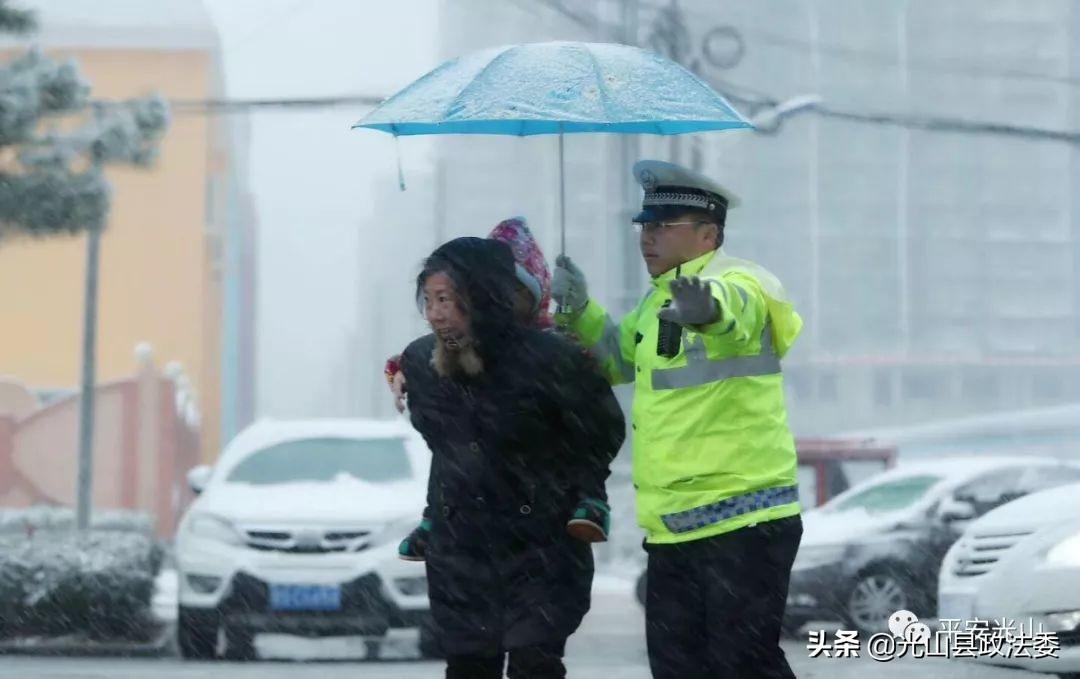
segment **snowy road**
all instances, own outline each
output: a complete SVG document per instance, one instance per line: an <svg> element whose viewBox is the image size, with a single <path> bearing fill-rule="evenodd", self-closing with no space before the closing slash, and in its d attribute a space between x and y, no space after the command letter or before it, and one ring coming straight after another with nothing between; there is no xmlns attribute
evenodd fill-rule
<svg viewBox="0 0 1080 679"><path fill-rule="evenodd" d="M259 641L260 654L306 658L323 657L351 658L325 662L263 661L246 664L225 663L191 663L172 658L158 659L129 659L0 657L0 676L22 679L234 679L326 679L363 677L367 679L433 679L443 676L441 663L415 661L415 636L402 635L385 653L402 659L363 661L363 645L338 639L313 641L262 636ZM632 598L628 585L620 586L618 581L603 582L594 596L594 605L580 632L571 639L567 661L570 677L608 679L649 679L644 643L643 612ZM1043 675L942 660L912 660L878 663L867 658L848 660L808 658L805 641L790 641L784 645L798 677L805 679L860 679L870 676L879 679L918 677L922 679L1036 679Z"/></svg>

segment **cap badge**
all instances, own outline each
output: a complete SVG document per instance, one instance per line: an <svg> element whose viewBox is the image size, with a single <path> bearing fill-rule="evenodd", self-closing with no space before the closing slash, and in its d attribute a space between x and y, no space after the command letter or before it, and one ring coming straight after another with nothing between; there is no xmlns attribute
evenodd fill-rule
<svg viewBox="0 0 1080 679"><path fill-rule="evenodd" d="M654 192L658 185L658 180L655 174L650 170L643 170L640 174L640 182L643 188L647 192Z"/></svg>

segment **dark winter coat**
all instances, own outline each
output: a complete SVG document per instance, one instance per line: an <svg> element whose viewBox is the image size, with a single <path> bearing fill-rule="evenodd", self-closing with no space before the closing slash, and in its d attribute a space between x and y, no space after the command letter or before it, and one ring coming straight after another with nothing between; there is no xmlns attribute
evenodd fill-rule
<svg viewBox="0 0 1080 679"><path fill-rule="evenodd" d="M610 463L624 439L624 419L610 388L582 350L553 333L493 322L491 304L501 303L476 286L490 286L492 272L503 270L475 261L457 262L455 281L469 299L471 320L483 361L483 371L475 376L442 377L431 364L437 339L431 334L415 341L406 349L401 363L409 388L410 417L433 451L428 502L433 527L426 557L430 603L446 652L457 655L493 653L517 647L562 641L576 629L588 608L593 569L591 547L570 537L565 526L580 498L605 498L604 485ZM506 270L513 276L512 259Z"/></svg>

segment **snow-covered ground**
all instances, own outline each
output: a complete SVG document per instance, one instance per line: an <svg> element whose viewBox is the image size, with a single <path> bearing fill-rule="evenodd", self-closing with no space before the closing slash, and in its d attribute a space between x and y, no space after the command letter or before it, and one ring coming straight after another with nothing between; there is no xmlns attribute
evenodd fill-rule
<svg viewBox="0 0 1080 679"><path fill-rule="evenodd" d="M152 675L155 679L204 678L322 679L361 676L371 679L418 679L442 676L441 663L416 660L416 632L404 630L393 634L378 662L364 662L364 646L360 640L341 638L311 640L279 635L263 635L256 640L262 661L248 664L224 663L191 663L172 658L156 660L132 659L4 658L4 668L25 679L141 679ZM648 679L650 675L644 641L644 614L633 596L634 579L622 573L598 575L594 583L593 606L578 633L571 638L567 653L569 676L581 679ZM806 639L786 641L784 647L797 676L803 679L861 679L868 676L885 679L917 677L921 679L1037 679L1038 675L1020 671L942 660L906 660L881 663L866 658L842 659L809 658ZM164 618L175 610L175 571L166 571L159 577L155 608ZM280 662L284 661L337 661L333 662Z"/></svg>

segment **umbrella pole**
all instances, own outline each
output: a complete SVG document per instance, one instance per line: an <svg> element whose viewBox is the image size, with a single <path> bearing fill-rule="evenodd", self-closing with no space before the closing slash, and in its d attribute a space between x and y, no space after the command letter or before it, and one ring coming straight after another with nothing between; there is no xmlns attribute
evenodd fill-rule
<svg viewBox="0 0 1080 679"><path fill-rule="evenodd" d="M566 241L565 234L566 227L565 174L564 149L564 135L560 128L558 140L559 180L560 231L560 254L565 256L566 248ZM570 312L570 309L560 304L556 306L556 314L566 314Z"/></svg>
<svg viewBox="0 0 1080 679"><path fill-rule="evenodd" d="M564 136L560 130L558 141L559 175L560 228L560 254L565 255L566 251L566 211L565 188Z"/></svg>

